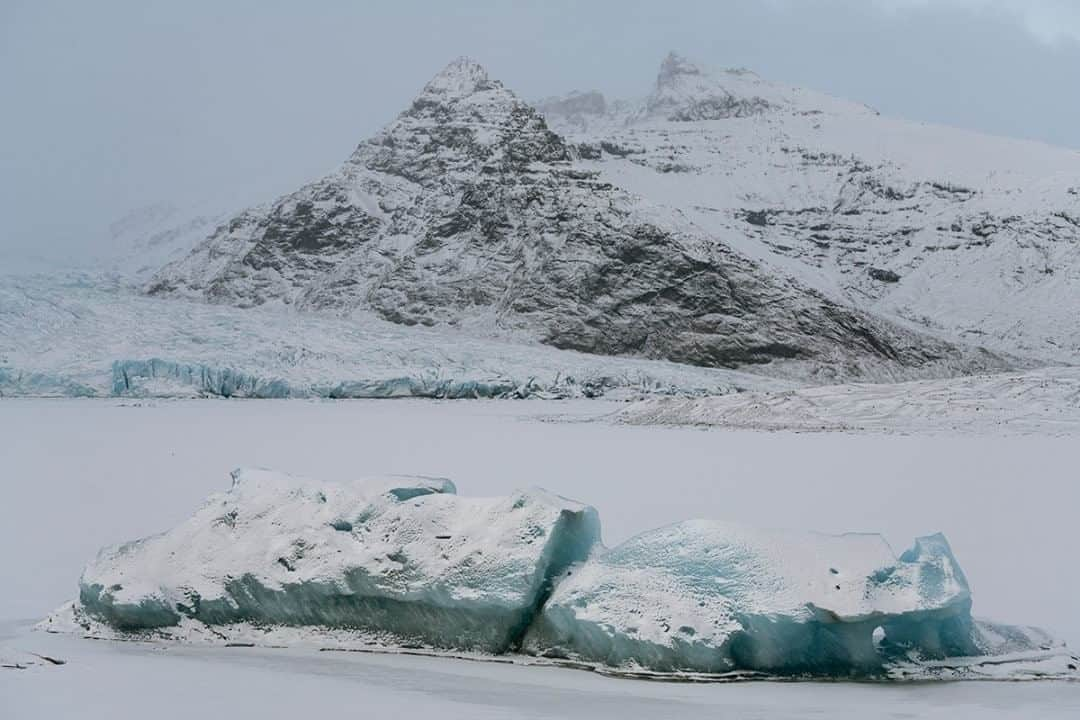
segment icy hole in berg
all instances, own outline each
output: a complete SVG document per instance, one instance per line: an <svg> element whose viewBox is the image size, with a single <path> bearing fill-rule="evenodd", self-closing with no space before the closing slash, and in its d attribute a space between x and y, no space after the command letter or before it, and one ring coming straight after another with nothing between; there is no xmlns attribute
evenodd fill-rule
<svg viewBox="0 0 1080 720"><path fill-rule="evenodd" d="M881 536L765 530L705 520L692 520L640 534L609 550L600 543L600 520L594 508L534 487L494 499L458 496L453 482L439 478L389 476L344 483L325 483L264 470L236 470L229 491L211 496L191 518L163 534L103 549L83 572L74 611L117 634L158 634L195 625L222 628L239 623L363 631L395 644L498 654L511 652L662 673L756 671L780 675L875 676L894 662L993 655L1048 648L1049 637L1040 631L973 620L969 584L943 535L924 536L898 558Z"/></svg>

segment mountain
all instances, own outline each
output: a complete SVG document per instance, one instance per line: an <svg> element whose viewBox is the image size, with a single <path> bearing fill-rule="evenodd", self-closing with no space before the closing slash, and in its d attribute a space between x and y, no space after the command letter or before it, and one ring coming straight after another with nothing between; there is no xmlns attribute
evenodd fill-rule
<svg viewBox="0 0 1080 720"><path fill-rule="evenodd" d="M563 134L582 158L583 169L601 173L598 177L678 213L740 252L852 305L885 317L906 320L940 337L1049 362L1075 363L1080 351L1080 153L1033 142L1013 140L888 118L865 106L766 81L746 69L711 72L673 53L664 61L650 95L634 101L612 101L595 91L544 100L539 107L550 127Z"/></svg>
<svg viewBox="0 0 1080 720"><path fill-rule="evenodd" d="M565 139L551 130L539 112L493 79L475 62L462 58L445 67L389 126L359 146L339 170L265 206L248 210L225 222L187 257L162 269L147 286L150 294L183 296L245 307L273 304L343 313L367 309L394 323L462 326L525 336L557 347L600 354L644 356L706 366L754 366L775 375L831 379L859 377L886 379L943 375L1004 367L1009 363L986 351L969 349L856 308L837 289L814 283L767 262L776 253L753 255L742 248L760 225L723 226L676 203L655 203L644 182L633 183L632 172L661 177L674 171L649 165L663 149L651 134L649 148L630 144L638 124L708 129L696 142L706 145L720 137L701 117L742 118L753 122L783 107L781 99L713 92L710 79L682 61L666 60L657 89L643 107L583 102L576 112L598 114L614 140ZM613 174L625 174L627 182L613 181Z"/></svg>

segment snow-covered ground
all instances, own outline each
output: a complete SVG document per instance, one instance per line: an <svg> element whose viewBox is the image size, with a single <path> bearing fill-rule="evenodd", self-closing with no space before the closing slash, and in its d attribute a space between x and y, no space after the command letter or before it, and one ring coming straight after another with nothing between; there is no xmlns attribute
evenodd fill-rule
<svg viewBox="0 0 1080 720"><path fill-rule="evenodd" d="M615 417L620 422L637 425L685 425L766 430L833 431L851 430L906 433L930 433L1080 435L1080 368L1064 367L1037 370L1019 374L999 374L893 384L855 384L809 388L778 392L747 392L725 397L703 398L669 398L645 400L620 411Z"/></svg>
<svg viewBox="0 0 1080 720"><path fill-rule="evenodd" d="M645 529L696 516L774 527L882 531L897 549L918 535L945 530L971 581L976 615L1048 627L1077 647L1080 637L1075 611L1080 579L1070 571L1080 502L1073 440L1036 435L984 437L766 433L550 421L594 419L619 407L608 402L256 401L129 401L97 399L6 399L0 402L0 435L4 436L5 500L0 506L0 539L10 590L0 594L0 619L38 619L74 596L79 572L100 546L158 532L181 522L211 493L229 488L229 470L239 465L267 466L329 480L394 472L449 476L472 495L493 495L531 484L552 487L598 507L609 546ZM339 707L349 693L370 693L372 706L423 716L443 702L439 717L506 717L520 701L519 718L656 714L665 707L701 714L721 712L777 717L817 708L825 715L863 717L902 711L917 717L1048 717L1075 713L1080 691L1075 685L954 686L928 689L821 686L682 687L623 681L621 685L583 673L417 658L377 658L240 649L160 649L65 639L19 630L17 639L0 639L0 655L57 654L69 663L0 671L0 702L12 703L10 718L60 716L79 702L89 718L116 711L116 688L144 688L123 707L137 717L156 696L163 712L215 713L242 696L245 712L282 717L299 708ZM289 688L292 697L275 704L273 692L249 699L243 688ZM527 699L553 683L556 699L547 704Z"/></svg>

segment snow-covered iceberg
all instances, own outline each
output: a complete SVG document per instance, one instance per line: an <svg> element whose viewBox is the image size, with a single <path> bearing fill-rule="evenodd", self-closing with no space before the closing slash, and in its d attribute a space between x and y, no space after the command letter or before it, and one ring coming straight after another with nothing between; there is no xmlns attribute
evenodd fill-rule
<svg viewBox="0 0 1080 720"><path fill-rule="evenodd" d="M590 559L559 584L527 638L527 647L538 653L567 656L617 666L634 665L654 670L717 673L745 670L782 674L842 675L879 672L890 660L914 651L933 658L979 655L970 613L971 596L968 584L943 535L919 538L913 547L898 558L879 534L832 535L751 529L732 524L695 520L648 532Z"/></svg>
<svg viewBox="0 0 1080 720"><path fill-rule="evenodd" d="M599 522L594 509L536 489L497 498L459 498L448 480L400 477L370 479L348 484L322 483L266 471L235 471L231 490L211 497L194 516L170 532L103 550L80 579L80 602L87 615L120 630L135 631L174 626L188 619L214 626L245 622L358 629L392 636L397 642L494 652L515 648L557 578L568 566L585 558L599 538Z"/></svg>
<svg viewBox="0 0 1080 720"><path fill-rule="evenodd" d="M510 654L519 661L568 663L610 673L733 678L747 675L849 678L1076 677L1077 659L1042 630L975 621L968 582L943 535L922 537L898 557L880 535L761 530L698 519L644 533L608 550L600 544L600 519L592 508L536 488L497 498L462 498L448 479L391 476L344 483L322 483L263 470L234 471L232 488L211 498L190 519L166 533L103 550L82 574L79 599L42 624L45 630L74 630L95 636L234 643L303 644L336 649L412 648L416 651Z"/></svg>

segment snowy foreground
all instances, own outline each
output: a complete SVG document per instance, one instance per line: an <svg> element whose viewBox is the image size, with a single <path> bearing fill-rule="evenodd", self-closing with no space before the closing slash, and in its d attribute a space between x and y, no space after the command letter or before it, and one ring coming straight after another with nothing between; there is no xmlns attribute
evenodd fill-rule
<svg viewBox="0 0 1080 720"><path fill-rule="evenodd" d="M945 529L971 583L975 614L1046 626L1075 644L1080 640L1074 600L1080 589L1074 574L1060 572L1071 563L1080 491L1072 481L1075 452L1070 440L1035 436L963 437L717 432L586 423L535 422L536 418L596 419L614 408L603 402L446 403L140 401L0 400L0 427L6 439L6 502L0 505L0 525L10 577L18 592L0 595L0 619L33 618L0 632L0 659L28 666L24 670L0 669L0 707L5 717L111 717L220 715L232 709L272 717L295 716L298 709L331 711L359 695L370 708L405 717L655 717L679 714L784 717L876 717L903 712L912 717L1071 717L1080 702L1080 686L1074 683L967 684L934 686L764 685L685 686L616 680L561 668L464 662L452 659L321 651L309 644L287 649L83 641L80 637L29 631L34 623L76 593L75 579L96 548L177 526L210 494L228 487L226 468L239 464L276 467L338 483L351 480L360 464L373 472L445 475L459 480L470 495L507 495L515 486L545 485L597 503L607 545L617 547L639 532L695 515L766 527L814 527L830 532L880 528L895 547L905 547L913 537ZM26 507L48 507L46 524ZM38 654L65 661L54 666Z"/></svg>

